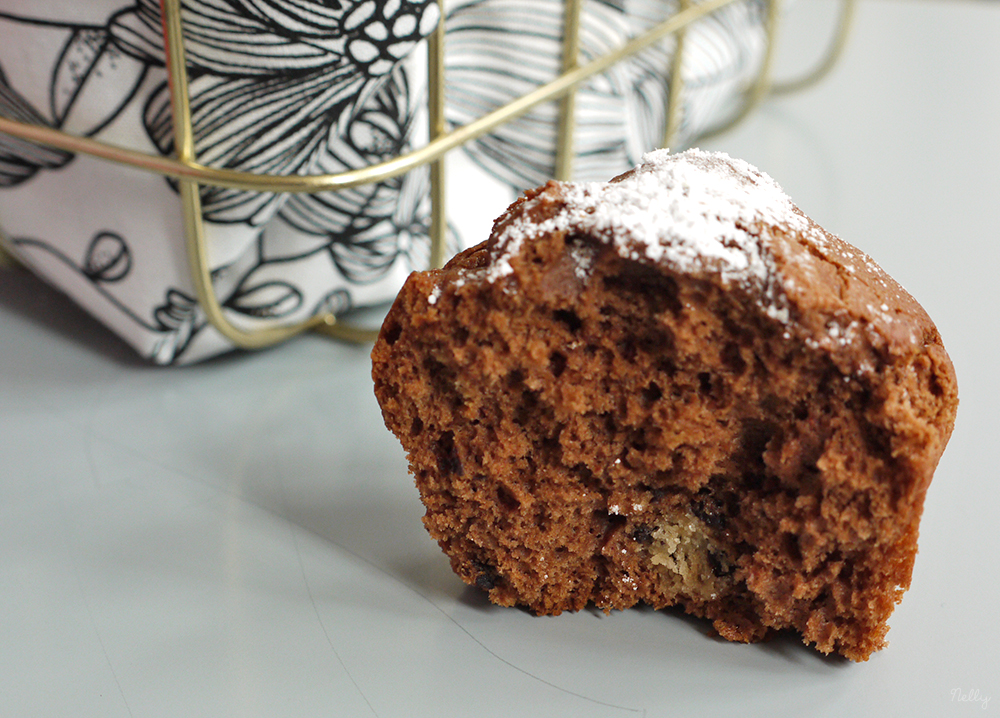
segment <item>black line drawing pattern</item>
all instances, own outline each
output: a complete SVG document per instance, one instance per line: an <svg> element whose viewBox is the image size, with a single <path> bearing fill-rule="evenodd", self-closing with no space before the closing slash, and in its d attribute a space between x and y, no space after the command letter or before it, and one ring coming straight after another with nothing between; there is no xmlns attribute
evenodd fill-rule
<svg viewBox="0 0 1000 718"><path fill-rule="evenodd" d="M562 0L474 0L454 8L447 16L447 118L452 125L462 125L555 78L560 72L564 14ZM676 44L671 39L622 62L604 74L584 82L577 93L574 175L579 180L604 180L636 165L643 153L662 144L667 117L668 73ZM685 145L729 112L725 101L734 99L757 70L763 54L765 6L762 0L751 0L727 6L689 27L684 62L684 108L678 143ZM465 147L474 162L518 191L542 184L554 175L558 106L550 102ZM613 50L677 11L677 3L661 0L595 0L587 4L581 17L579 61L583 64Z"/></svg>
<svg viewBox="0 0 1000 718"><path fill-rule="evenodd" d="M194 337L208 324L194 297L176 288L167 288L161 302L152 308L152 319L146 319L129 305L118 298L112 289L112 285L124 279L132 270L132 252L124 238L114 232L104 230L97 233L90 239L86 252L80 261L76 261L49 242L31 238L15 238L12 242L14 248L33 254L45 256L80 279L81 284L135 324L158 338L147 357L159 364L170 364L182 356Z"/></svg>
<svg viewBox="0 0 1000 718"><path fill-rule="evenodd" d="M282 174L332 173L362 167L402 153L420 139L424 88L407 60L440 19L436 0L182 0L196 155L203 164L257 173ZM392 297L407 272L426 266L429 255L429 180L426 168L380 183L334 193L282 195L203 186L201 194L207 237L240 235L243 245L213 267L213 287L226 314L245 327L301 320L318 311L340 312ZM101 0L110 8L100 23L29 17L16 2L0 0L0 115L107 140L102 133L125 122L150 150L173 153L173 131L159 0ZM125 232L99 220L79 259L56 238L33 230L17 233L11 244L40 274L48 267L88 298L79 301L101 318L101 302L119 318L108 322L155 364L188 363L228 348L209 325L185 277L166 274L162 284L133 297L138 275L149 277L142 229ZM562 0L453 0L447 13L448 122L459 126L556 76L561 62ZM668 41L585 83L578 95L576 174L583 179L607 178L631 166L662 139L672 41ZM689 140L715 122L762 57L763 0L743 0L693 27L685 75L687 91L682 136ZM516 192L542 183L553 175L557 106L552 102L470 144L464 150L478 167ZM580 57L584 61L612 49L677 9L675 0L592 0L584 6ZM74 155L0 135L0 213L6 189L13 195L47 175L73 171ZM44 101L18 83L16 57L5 57L3 32L43 30L56 39ZM461 247L460 231L449 226L450 250ZM171 197L177 189L164 178L159 184Z"/></svg>
<svg viewBox="0 0 1000 718"><path fill-rule="evenodd" d="M357 109L363 107L391 76L392 71L437 21L437 6L429 0L340 3L262 1L231 3L237 11L223 13L206 0L185 3L185 35L189 68L192 118L198 161L211 166L268 174L302 174L314 170L316 160L331 137L344 134ZM220 188L206 188L201 191L204 217L213 222L244 222L258 227L269 218L283 199L273 195ZM112 35L144 62L162 62L162 55L148 52L161 34L156 0L141 0L136 10L117 15L111 24ZM152 141L164 155L173 152L173 137L168 86L165 80L146 102L143 121ZM301 14L287 14L297 6Z"/></svg>
<svg viewBox="0 0 1000 718"><path fill-rule="evenodd" d="M298 174L351 169L386 159L410 146L419 92L414 93L403 61L438 22L438 5L431 0L365 0L333 3L308 0L185 0L183 5L195 148L199 161L214 166L259 173ZM401 259L408 271L427 259L426 173L420 173L334 196L329 193L306 198L206 187L202 189L203 216L208 224L244 226L251 240L242 257L213 271L214 286L224 309L245 319L274 321L325 309L347 310L354 304L351 285L376 283ZM0 114L93 137L134 103L141 103L142 130L161 154L173 153L173 130L158 0L138 0L117 9L103 26L64 24L65 40L51 74L49 107L37 109L7 79L0 50ZM183 363L194 338L205 329L204 318L189 292L171 285L151 311L151 322L116 299L112 302L145 329L159 335L148 355L159 363ZM95 258L74 262L53 243L37 239L14 239L13 246L30 249L76 271L109 301L108 271L127 275L139 255L119 235L118 256L103 238ZM0 135L0 187L15 187L41 173L71 165L72 155ZM305 308L306 294L292 279L276 277L272 265L284 268L315 254L324 254L345 285L322 292L313 307ZM286 224L312 240L298 240L292 250L266 240L276 235L273 224ZM0 19L10 24L60 26L58 22L7 12L0 6ZM142 97L140 87L153 87Z"/></svg>

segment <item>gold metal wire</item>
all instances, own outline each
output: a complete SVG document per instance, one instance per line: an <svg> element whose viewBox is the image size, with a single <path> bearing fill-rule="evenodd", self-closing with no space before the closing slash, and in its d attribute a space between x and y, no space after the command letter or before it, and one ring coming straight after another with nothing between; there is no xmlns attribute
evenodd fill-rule
<svg viewBox="0 0 1000 718"><path fill-rule="evenodd" d="M427 39L428 63L428 95L429 141L433 143L446 135L447 131L445 110L446 104L445 63L445 29L443 0L440 1L441 18L435 30ZM446 259L446 241L447 225L445 171L444 157L441 156L430 162L430 186L432 209L430 233L431 241L430 267L435 268L442 267Z"/></svg>
<svg viewBox="0 0 1000 718"><path fill-rule="evenodd" d="M683 77L683 59L685 54L684 46L687 27L682 27L675 34L675 47L669 72L669 82L664 133L663 146L667 148L672 147L678 135L683 117L683 103L682 98L684 82ZM686 10L691 4L691 0L678 0L678 6L680 10Z"/></svg>
<svg viewBox="0 0 1000 718"><path fill-rule="evenodd" d="M575 150L576 110L576 86L569 89L561 98L558 118L557 141L554 175L557 180L569 180L572 176ZM563 41L562 50L562 73L568 73L579 67L581 10L582 0L565 0L564 5Z"/></svg>
<svg viewBox="0 0 1000 718"><path fill-rule="evenodd" d="M13 254L6 248L9 241L0 229L0 270L2 270L17 267L18 263Z"/></svg>
<svg viewBox="0 0 1000 718"><path fill-rule="evenodd" d="M743 101L738 110L727 120L701 135L699 139L710 139L727 131L747 117L763 100L769 93L771 85L771 73L774 59L775 45L780 9L781 0L766 0L767 12L765 23L765 47L760 70L755 81L744 94Z"/></svg>
<svg viewBox="0 0 1000 718"><path fill-rule="evenodd" d="M197 298L210 324L235 345L247 349L257 349L283 341L305 330L335 322L333 315L317 315L304 322L291 325L245 331L237 327L226 317L213 289L208 249L204 234L199 182L183 176L179 181L179 191L182 207L188 259ZM183 50L181 9L180 0L163 0L163 21L166 40L168 73L174 119L173 126L175 149L178 161L192 165L196 160L186 63Z"/></svg>
<svg viewBox="0 0 1000 718"><path fill-rule="evenodd" d="M856 0L843 0L840 4L840 9L836 28L829 44L815 68L799 78L788 80L773 84L769 94L778 95L801 91L819 82L832 70L845 49L853 22L857 4Z"/></svg>
<svg viewBox="0 0 1000 718"><path fill-rule="evenodd" d="M737 0L679 0L679 11L617 49L582 65L578 63L581 0L565 0L563 71L559 77L472 122L447 131L445 116L445 0L438 0L441 17L437 28L428 39L429 141L422 147L370 166L341 173L299 176L266 175L206 166L196 161L183 38L181 0L161 0L174 119L175 158L155 155L0 117L0 132L42 144L175 178L179 183L189 261L197 296L209 322L236 346L255 349L279 342L310 328L353 341L370 341L376 332L340 324L333 315L318 316L297 325L246 331L229 322L213 291L199 192L201 185L274 193L333 191L386 180L426 164L430 166L432 210L431 225L431 266L440 267L446 259L446 223L444 157L448 152L549 101L560 100L559 139L555 174L562 179L571 177L575 123L575 90L582 81L604 72L622 60L675 35L677 44L671 68L665 139L675 139L681 120L683 32L693 22ZM772 89L770 76L780 0L768 0L765 59L756 81L746 94L741 111L714 132L720 132L738 122ZM844 0L840 25L826 57L812 74L774 89L783 92L798 90L822 77L835 63L845 43L855 0Z"/></svg>

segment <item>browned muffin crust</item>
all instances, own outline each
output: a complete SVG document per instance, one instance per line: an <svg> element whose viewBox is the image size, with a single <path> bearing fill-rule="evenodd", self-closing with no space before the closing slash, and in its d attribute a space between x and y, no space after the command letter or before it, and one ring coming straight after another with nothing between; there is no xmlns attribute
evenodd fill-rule
<svg viewBox="0 0 1000 718"><path fill-rule="evenodd" d="M488 241L455 257L444 269L411 275L387 317L372 355L375 390L387 425L402 441L426 509L425 524L463 580L488 592L492 601L550 615L592 604L605 609L677 605L710 621L729 640L755 641L775 629L793 628L820 651L863 661L884 645L888 617L910 583L924 495L952 429L957 405L956 376L934 325L918 303L864 254L818 227L796 210L769 178L737 159L691 151L680 155L653 154L635 171L602 186L550 183L520 199L498 220Z"/></svg>

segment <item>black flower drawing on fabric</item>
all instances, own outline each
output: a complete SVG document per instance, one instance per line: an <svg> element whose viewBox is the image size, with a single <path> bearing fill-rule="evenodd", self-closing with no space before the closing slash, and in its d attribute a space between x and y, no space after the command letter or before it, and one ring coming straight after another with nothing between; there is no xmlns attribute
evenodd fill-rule
<svg viewBox="0 0 1000 718"><path fill-rule="evenodd" d="M131 250L125 239L115 231L101 230L92 237L80 262L67 255L49 242L31 238L14 238L11 243L15 248L28 251L34 256L47 255L58 264L84 279L90 291L96 294L132 321L157 337L150 358L160 364L170 364L180 360L193 339L208 323L195 299L182 291L172 288L167 289L162 303L152 309L150 320L119 300L109 285L121 282L129 276L133 267Z"/></svg>
<svg viewBox="0 0 1000 718"><path fill-rule="evenodd" d="M561 0L475 0L450 12L445 22L448 35L447 76L448 122L460 126L555 78L561 70L561 50L564 8ZM554 175L558 104L549 102L467 146L465 150L476 163L517 190L540 185ZM576 139L580 161L592 165L588 174L607 178L609 166L620 166L629 149L622 125L627 80L620 67L586 82L576 96L581 119ZM581 18L581 60L593 59L619 46L629 30L622 10L603 2L593 2Z"/></svg>
<svg viewBox="0 0 1000 718"><path fill-rule="evenodd" d="M81 269L83 274L93 282L114 282L122 280L130 272L132 265L132 258L130 249L121 236L115 232L105 231L95 235L89 245Z"/></svg>
<svg viewBox="0 0 1000 718"><path fill-rule="evenodd" d="M402 176L341 191L291 196L279 212L279 218L303 233L317 238L308 251L327 250L340 273L352 283L366 284L378 281L402 256L408 269L425 268L429 261L429 227L430 223L429 176L427 168L418 168ZM414 98L406 74L397 68L380 90L371 97L355 116L346 133L337 137L326 147L318 162L321 171L332 173L368 166L400 154L410 146L410 138L420 98ZM458 248L457 233L449 232L449 244L452 251ZM279 247L268 250L272 259L278 259Z"/></svg>
<svg viewBox="0 0 1000 718"><path fill-rule="evenodd" d="M463 125L555 78L561 70L564 5L562 0L473 0L455 7L447 16L447 115L450 125ZM670 39L620 63L607 72L582 83L577 94L574 175L582 179L606 179L637 163L643 153L662 145L667 116L668 79L675 41ZM691 94L698 93L699 102L688 102L684 113L680 135L685 141L707 128L729 88L726 82L739 79L752 66L763 38L763 3L759 0L746 0L720 9L691 27L685 53L685 89ZM473 162L517 191L542 184L554 175L558 104L553 102L539 107L464 147ZM580 61L584 63L610 51L677 11L677 3L660 0L595 0L584 5L580 31Z"/></svg>
<svg viewBox="0 0 1000 718"><path fill-rule="evenodd" d="M107 28L79 25L68 23L64 25L0 12L0 20L28 25L37 24L61 27L65 32L65 39L52 70L48 106L43 108L34 106L12 87L0 65L0 115L18 121L66 131L81 136L93 136L114 120L133 97L146 72L146 66L127 57L113 40ZM40 170L58 169L69 163L73 157L72 153L32 143L0 133L0 187L15 186L31 178ZM91 95L101 96L101 102L88 102L86 98Z"/></svg>
<svg viewBox="0 0 1000 718"><path fill-rule="evenodd" d="M226 272L244 271L224 306L249 318L285 318L302 309L305 298L297 288L279 279L276 267L324 253L348 285L328 292L310 311L339 314L354 307L352 289L378 282L401 261L407 271L428 266L430 226L429 173L424 167L401 176L340 191L290 196L273 221L259 233L255 256L244 270L227 267ZM320 171L333 173L370 165L396 155L408 148L417 112L426 94L422 92L415 95L402 68L396 67L381 87L358 109L347 131L326 145L317 161ZM296 242L290 243L286 235L274 231L278 222L296 229ZM458 251L457 233L449 232L450 248Z"/></svg>
<svg viewBox="0 0 1000 718"><path fill-rule="evenodd" d="M249 286L243 287L226 301L225 306L247 316L260 319L282 318L291 314L300 308L303 302L303 295L295 286L288 282L277 280L273 280Z"/></svg>
<svg viewBox="0 0 1000 718"><path fill-rule="evenodd" d="M413 122L412 95L402 61L437 24L440 10L434 0L367 0L336 2L313 0L183 0L183 15L196 153L204 164L257 173L300 174L358 168L402 152L409 145ZM50 106L40 111L12 88L0 66L0 112L8 117L93 136L120 116L129 102L140 101L143 130L161 154L173 152L173 132L159 0L136 0L116 11L102 27L66 24L0 12L0 20L59 29L67 38L52 73ZM401 257L412 263L427 243L427 172L299 202L279 222L305 212L311 220L289 223L317 239L312 252L323 251L347 282L374 283ZM276 279L265 270L307 255L299 246L245 257L234 267L214 268L213 283L223 307L248 319L273 320L301 311L306 297L292 281ZM143 327L160 335L151 357L159 363L177 362L206 323L194 297L169 287L162 302L153 308L151 323L103 290L99 292ZM245 224L258 231L290 197L204 186L201 193L204 219L218 223ZM0 187L22 183L43 169L57 169L72 161L72 155L3 136L0 140ZM94 239L91 255L81 265L62 259L96 287L129 273L134 256L103 235ZM316 304L316 311L351 307L350 287L330 289ZM53 245L39 243L45 254L59 253ZM136 96L139 86L154 88L141 98Z"/></svg>
<svg viewBox="0 0 1000 718"><path fill-rule="evenodd" d="M438 6L431 0L398 0L331 3L277 0L187 0L184 4L185 43L190 79L191 108L197 158L205 165L264 174L305 174L317 171L316 160L328 141L346 130L355 112L384 83L392 70L438 22ZM125 51L150 64L163 64L162 34L158 1L141 0L136 6L118 14L110 23L110 33ZM244 222L257 226L266 221L286 198L272 194L206 187L202 189L203 215L210 221L227 223ZM165 79L147 100L143 118L148 135L162 154L173 152L173 128L168 84Z"/></svg>
<svg viewBox="0 0 1000 718"><path fill-rule="evenodd" d="M249 172L285 175L340 172L376 163L409 149L422 93L413 91L403 60L437 24L440 10L436 0L182 0L196 155L203 164ZM316 195L277 195L203 186L201 194L205 220L247 231L248 249L227 267L213 267L213 284L222 307L247 322L297 318L312 311L345 311L401 268L423 268L429 253L429 171L422 169L380 183ZM57 34L61 45L53 65L47 101L30 101L9 78L14 65L4 67L0 46L0 114L90 137L126 119L163 154L173 153L173 131L159 0L124 0L105 22L92 25L37 19L0 10L0 23L33 25ZM448 121L465 124L557 75L561 61L562 0L455 0L448 18ZM585 83L577 98L576 166L581 177L605 178L634 163L643 152L659 144L664 125L670 40ZM156 338L151 359L175 364L213 340L204 315L195 298L175 287L157 288L143 309L128 308L109 288L124 286L140 257L112 232L96 232L81 262L69 259L52 243L22 240L72 270L91 294L96 292ZM689 30L691 72L684 85L705 102L686 103L681 135L689 138L705 127L726 93L754 60L763 0L743 0L721 10ZM557 104L550 103L467 145L465 151L480 167L515 190L544 183L553 173ZM592 0L584 5L580 56L584 61L612 49L676 9L676 0ZM73 155L0 135L0 188L22 186L42 171L58 171L72 162ZM307 288L296 267L318 263L330 274L332 288ZM457 234L449 227L449 249L458 249Z"/></svg>
<svg viewBox="0 0 1000 718"><path fill-rule="evenodd" d="M42 146L4 134L0 134L0 187L15 186L31 178L41 169L52 169L64 166L73 158L71 153ZM45 126L52 126L52 122L44 117L10 86L0 67L0 115L15 120Z"/></svg>
<svg viewBox="0 0 1000 718"><path fill-rule="evenodd" d="M436 26L440 13L434 0L368 0L330 3L317 0L184 0L184 29L196 152L200 162L212 166L264 174L305 174L315 171L315 159L332 135L342 134L350 124L354 110L378 90L395 67ZM159 0L139 0L113 14L105 26L64 25L69 35L52 76L50 109L41 113L11 88L0 66L0 111L4 116L92 136L116 118L132 98L149 68L164 72L165 54ZM271 194L207 187L202 190L203 216L214 222L262 224L283 200ZM39 170L64 166L72 155L0 136L0 187L22 182ZM168 83L165 76L144 102L143 122L150 140L164 156L173 153L173 132ZM58 24L0 12L0 20L50 26ZM116 101L107 103L109 88ZM100 102L85 101L92 93Z"/></svg>
<svg viewBox="0 0 1000 718"><path fill-rule="evenodd" d="M353 308L353 305L350 294L346 289L340 288L330 292L320 299L311 312L316 315L327 314L339 316Z"/></svg>
<svg viewBox="0 0 1000 718"><path fill-rule="evenodd" d="M353 233L333 237L329 247L331 257L341 274L356 284L367 284L378 280L393 266L399 257L403 257L409 270L427 267L429 260L429 242L430 214L427 200L428 174L424 169L406 174L401 180L396 209L391 215L380 217L376 222L366 222L367 227ZM454 232L449 233L449 245L452 252L456 249L457 240Z"/></svg>
<svg viewBox="0 0 1000 718"><path fill-rule="evenodd" d="M175 288L168 288L163 303L154 308L153 315L155 322L154 329L161 335L151 353L151 358L158 364L166 365L178 362L198 332L206 326L207 322L195 298Z"/></svg>
<svg viewBox="0 0 1000 718"><path fill-rule="evenodd" d="M117 233L110 231L100 231L92 237L84 254L82 261L78 262L47 242L31 238L14 238L11 243L16 247L31 247L51 255L64 265L71 268L99 288L104 285L122 281L132 270L132 253L124 239Z"/></svg>

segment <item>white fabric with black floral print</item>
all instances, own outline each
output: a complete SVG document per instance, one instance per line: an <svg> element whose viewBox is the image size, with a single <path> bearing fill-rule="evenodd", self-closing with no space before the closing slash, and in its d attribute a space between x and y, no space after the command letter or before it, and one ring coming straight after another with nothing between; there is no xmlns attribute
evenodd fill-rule
<svg viewBox="0 0 1000 718"><path fill-rule="evenodd" d="M207 165L270 174L331 173L377 163L425 141L425 55L415 50L440 19L434 0L183 0L183 11L196 154ZM178 196L171 180L0 135L0 227L12 252L157 364L190 363L225 351L231 347L205 320L188 274ZM279 195L203 187L202 202L215 291L231 321L246 329L298 321L318 312L342 312L392 299L408 272L427 265L429 220L428 175L425 169L375 185L311 195ZM159 0L39 0L30 4L0 0L0 115L167 156L174 150ZM556 76L560 65L561 0L461 0L446 4L448 122L461 125ZM578 98L577 171L582 178L606 178L629 167L662 137L672 41L584 84ZM461 176L450 176L451 187L484 198L473 208L466 201L456 215L482 214L471 226L452 217L449 235L452 251L481 239L482 228L520 191L552 176L556 129L554 104L547 105L467 146L454 160ZM761 0L742 0L692 27L684 75L687 88L682 138L688 142L724 116L764 54ZM653 0L589 0L584 6L580 53L585 60L613 48L676 9L676 3Z"/></svg>

